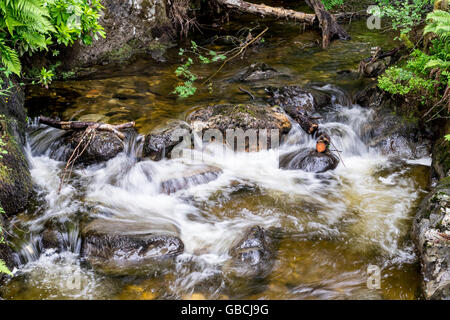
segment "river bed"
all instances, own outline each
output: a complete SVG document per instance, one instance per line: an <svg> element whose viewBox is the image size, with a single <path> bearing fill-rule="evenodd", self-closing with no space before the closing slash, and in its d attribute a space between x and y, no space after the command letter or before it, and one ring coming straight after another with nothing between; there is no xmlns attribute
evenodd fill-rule
<svg viewBox="0 0 450 320"><path fill-rule="evenodd" d="M35 203L13 221L14 243L23 263L13 278L0 289L0 296L6 299L181 299L198 298L221 299L418 299L420 280L418 260L409 234L415 210L427 190L430 159L411 161L388 158L365 144L363 130L373 115L373 111L354 104L351 97L367 83L344 71L357 69L360 60L369 56L373 46L393 47L395 43L390 34L368 30L363 21L350 25L351 41L336 41L328 51L306 45L319 40L321 35L313 31L300 32L296 26L274 23L265 37L265 43L230 64L216 78L212 92L202 88L193 98L181 99L171 94L174 87L178 48L168 49L166 62L155 63L153 59L139 59L130 65L103 68L89 80L55 82L48 90L35 86L28 89L27 107L30 118L43 114L64 119L93 119L110 123L135 121L140 136L172 119L183 119L194 106L224 103L249 103L249 96L239 91L240 86L252 90L256 97L255 103L264 103L265 86L310 85L331 95L334 102L322 111L321 125L329 131L343 159L336 170L318 176L298 170L288 171L278 168L278 155L312 146L316 143L295 124L281 148L251 154L228 152L220 157L213 157L217 145L208 145L203 160L181 159L154 161L137 159L142 135L129 142L127 151L103 164L75 169L72 179L59 191L59 174L66 163L51 159L44 147L60 135L60 131L31 125L27 152L37 193ZM102 217L117 225L129 224L159 229L176 230L184 244L184 253L169 267L144 274L123 276L103 274L94 270L80 257L81 243L80 231L86 220ZM271 231L278 244L270 274L261 279L248 279L231 272L229 249L244 233L246 229L256 225ZM160 183L206 164L220 168L221 174L214 181L182 189L168 195L159 190ZM264 62L288 76L249 84L234 83L227 80L253 62ZM64 227L67 247L62 253L54 250L41 251L36 245L48 225ZM380 290L367 287L368 265L379 266L382 277ZM205 77L217 69L217 65L198 66L194 71ZM71 282L75 274L78 283ZM211 46L215 51L223 48Z"/></svg>

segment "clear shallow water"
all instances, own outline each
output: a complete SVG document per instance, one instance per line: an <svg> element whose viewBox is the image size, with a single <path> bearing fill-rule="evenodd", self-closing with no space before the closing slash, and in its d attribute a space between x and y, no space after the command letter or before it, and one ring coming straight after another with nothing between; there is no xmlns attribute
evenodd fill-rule
<svg viewBox="0 0 450 320"><path fill-rule="evenodd" d="M201 89L198 95L188 100L177 99L169 94L176 82L173 76L174 65L139 61L122 71L104 70L103 77L91 80L56 83L47 93L36 87L30 89L28 103L29 114L36 115L45 111L49 115L65 118L97 117L110 122L136 120L140 135L169 119L183 118L194 105L224 102L248 102L248 96L239 93L237 86L251 87L258 96L258 103L263 101L262 86L294 84L302 85L318 82L317 86L334 94L335 103L322 111L321 126L329 131L344 160L335 171L319 175L309 174L302 171L285 171L278 168L278 155L314 145L314 143L296 124L280 149L253 153L227 153L214 157L218 145L208 145L201 161L184 158L157 162L136 160L137 142L130 150L103 164L75 170L73 177L58 195L59 173L66 163L50 159L48 146L61 133L55 129L31 129L28 152L34 181L39 191L36 203L25 213L15 218L13 230L18 235L15 242L23 263L13 279L0 290L1 296L8 299L44 299L67 298L98 299L161 299L203 297L215 299L237 298L260 299L418 299L419 274L416 255L408 236L415 208L426 190L428 166L389 159L364 144L361 128L373 117L371 111L352 104L348 97L364 84L359 80L338 77L337 71L357 68L358 62L370 54L370 47L381 44L387 45L388 36L365 30L361 24L354 24L351 42L335 42L328 52L316 48L300 49L292 43L314 41L319 37L315 32L300 33L292 27L274 27L266 39L267 47L258 48L246 61L236 61L218 78L212 94ZM97 273L80 258L80 231L86 220L93 217L107 219L116 224L141 226L142 231L163 231L178 234L185 244L185 250L172 267L144 276L113 277ZM229 249L244 233L246 228L259 225L274 232L280 241L272 271L267 278L255 281L236 276L230 269ZM261 60L292 76L249 85L235 84L225 81L247 63ZM160 192L160 183L206 166L218 167L222 171L216 180L184 189L169 195ZM60 254L53 251L40 252L36 244L44 229L53 224L62 225L66 231L67 251ZM368 264L378 265L382 270L382 286L380 290L369 290L366 285ZM76 273L81 280L75 286L66 280ZM200 71L206 75L214 71L215 67L209 66Z"/></svg>

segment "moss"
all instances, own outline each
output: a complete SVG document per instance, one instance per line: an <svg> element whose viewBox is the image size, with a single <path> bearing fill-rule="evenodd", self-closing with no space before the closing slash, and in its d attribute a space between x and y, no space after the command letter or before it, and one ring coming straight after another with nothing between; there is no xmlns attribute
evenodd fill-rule
<svg viewBox="0 0 450 320"><path fill-rule="evenodd" d="M32 190L32 182L27 162L21 148L12 134L11 129L14 120L3 118L2 127L1 133L3 142L6 144L3 148L8 152L4 154L0 160L0 204L8 215L17 213L25 207Z"/></svg>
<svg viewBox="0 0 450 320"><path fill-rule="evenodd" d="M120 47L109 52L106 57L106 60L110 62L122 62L127 61L133 58L135 55L144 53L146 51L145 50L141 48L141 43L140 45L139 40L132 39Z"/></svg>
<svg viewBox="0 0 450 320"><path fill-rule="evenodd" d="M223 115L232 118L238 118L240 114L247 114L255 118L259 119L268 113L266 112L265 108L256 106L241 104L236 105L219 105L215 107L213 111L213 115Z"/></svg>

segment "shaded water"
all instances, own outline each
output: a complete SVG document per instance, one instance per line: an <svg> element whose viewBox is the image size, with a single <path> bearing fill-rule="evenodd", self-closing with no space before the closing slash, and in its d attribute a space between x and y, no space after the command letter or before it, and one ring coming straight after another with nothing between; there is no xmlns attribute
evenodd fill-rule
<svg viewBox="0 0 450 320"><path fill-rule="evenodd" d="M30 89L27 105L30 116L42 113L67 119L93 118L113 123L135 120L141 135L170 119L183 119L190 107L212 103L249 102L249 97L239 92L238 87L250 88L257 97L256 103L263 103L264 86L294 84L302 86L309 84L332 95L334 103L321 111L321 126L329 131L344 160L335 171L319 175L296 171L286 171L278 169L278 155L314 145L314 141L295 125L280 149L249 154L228 152L220 157L212 157L218 147L213 144L207 145L202 162L186 158L160 161L138 161L136 157L139 141L134 141L127 151L106 163L75 170L73 178L58 194L59 174L65 163L50 159L50 144L62 133L55 129L32 128L28 153L38 191L37 201L27 212L15 218L12 230L18 237L14 242L23 262L15 277L0 289L1 296L7 299L48 299L61 298L116 299L225 298L274 299L417 299L420 280L416 254L408 236L415 208L426 189L429 158L414 163L382 156L378 150L368 148L364 143L363 128L373 115L372 111L353 104L350 97L365 84L346 73L336 72L357 68L359 61L370 54L371 46L380 45L387 48L393 45L390 35L366 30L362 22L351 25L352 42L334 42L329 51L303 46L320 38L316 32L298 32L298 28L275 23L266 37L264 45L252 50L245 59L232 62L216 80L212 94L203 88L191 99L178 99L170 94L176 82L173 74L177 48L167 52L168 63L140 60L125 68L107 68L93 80L75 81L54 84L48 92L36 86ZM172 266L145 275L109 276L96 272L79 257L81 244L80 231L87 220L94 217L108 219L110 223L140 226L143 231L164 231L178 234L185 244L185 251ZM270 230L279 243L272 272L265 279L249 279L236 275L230 267L229 248L242 237L246 228L258 225ZM169 195L160 191L160 183L206 166L218 167L222 172L210 183L194 184ZM253 62L265 62L290 76L251 84L237 84L226 81L244 67ZM44 229L55 225L64 230L66 250L61 253L50 250L43 252L37 245ZM367 267L371 264L379 266L382 272L381 290L367 289ZM217 66L199 66L196 71L205 77L213 72ZM69 280L75 274L79 282L75 287Z"/></svg>

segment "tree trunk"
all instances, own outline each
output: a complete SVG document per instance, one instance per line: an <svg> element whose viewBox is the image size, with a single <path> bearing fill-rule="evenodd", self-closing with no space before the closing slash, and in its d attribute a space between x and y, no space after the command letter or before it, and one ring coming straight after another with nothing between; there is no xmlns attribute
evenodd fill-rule
<svg viewBox="0 0 450 320"><path fill-rule="evenodd" d="M319 22L319 25L322 30L322 47L327 48L332 40L338 38L342 40L348 40L351 38L347 32L338 24L334 16L329 13L325 8L321 0L306 0L306 2L310 7L314 9L316 15Z"/></svg>
<svg viewBox="0 0 450 320"><path fill-rule="evenodd" d="M308 25L313 25L315 20L315 15L282 8L278 8L269 6L262 4L257 4L251 3L241 0L216 0L216 2L229 8L236 9L243 12L265 16L290 20L307 24Z"/></svg>

